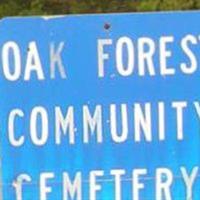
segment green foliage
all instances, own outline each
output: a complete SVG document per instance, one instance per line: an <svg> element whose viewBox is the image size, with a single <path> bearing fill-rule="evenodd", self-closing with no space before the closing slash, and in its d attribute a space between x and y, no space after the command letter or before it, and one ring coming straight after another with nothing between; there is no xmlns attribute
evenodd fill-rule
<svg viewBox="0 0 200 200"><path fill-rule="evenodd" d="M20 10L19 15L45 15L49 14L45 11L44 6L44 0L32 0L34 1L29 1L31 2L27 5L28 6L23 8L25 9Z"/></svg>
<svg viewBox="0 0 200 200"><path fill-rule="evenodd" d="M200 8L197 4L195 0L146 0L141 2L137 9L139 11L158 11L175 10L189 10L196 9Z"/></svg>
<svg viewBox="0 0 200 200"><path fill-rule="evenodd" d="M89 13L98 13L119 12L125 12L146 11L150 11L173 10L183 10L200 9L200 0L0 0L0 17L8 16L27 15L43 15L62 14L66 14Z"/></svg>
<svg viewBox="0 0 200 200"><path fill-rule="evenodd" d="M5 16L9 16L7 15L12 16L17 15L20 11L20 9L19 4L15 1L11 1L11 0L6 2L0 3L0 16L1 18Z"/></svg>

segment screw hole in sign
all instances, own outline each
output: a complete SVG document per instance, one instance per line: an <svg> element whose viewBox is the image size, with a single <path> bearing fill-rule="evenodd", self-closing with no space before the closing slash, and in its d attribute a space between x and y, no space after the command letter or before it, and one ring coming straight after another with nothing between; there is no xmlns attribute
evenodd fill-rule
<svg viewBox="0 0 200 200"><path fill-rule="evenodd" d="M111 28L111 24L107 23L104 24L104 29L107 30L109 30Z"/></svg>

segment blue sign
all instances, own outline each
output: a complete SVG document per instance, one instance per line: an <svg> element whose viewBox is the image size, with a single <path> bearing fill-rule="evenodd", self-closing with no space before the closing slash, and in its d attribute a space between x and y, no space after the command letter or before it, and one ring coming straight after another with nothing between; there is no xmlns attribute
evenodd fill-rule
<svg viewBox="0 0 200 200"><path fill-rule="evenodd" d="M0 24L0 86L1 96L0 100L1 160L1 199L6 200L159 200L199 200L200 192L200 39L200 29L198 25L200 18L200 12L173 12L169 13L119 14L47 17L11 18L2 20Z"/></svg>

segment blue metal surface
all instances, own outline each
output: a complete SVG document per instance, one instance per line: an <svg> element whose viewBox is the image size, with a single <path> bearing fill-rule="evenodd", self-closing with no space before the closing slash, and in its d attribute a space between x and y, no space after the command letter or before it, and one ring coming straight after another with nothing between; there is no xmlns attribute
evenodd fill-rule
<svg viewBox="0 0 200 200"><path fill-rule="evenodd" d="M174 200L187 200L187 188L181 171L181 167L187 170L188 175L200 166L200 119L196 107L200 101L199 87L200 83L200 43L199 39L200 31L198 24L200 17L200 12L176 12L178 13L126 14L67 16L46 19L38 17L5 19L0 24L0 90L1 94L0 103L1 158L2 166L2 184L3 200L11 200L16 199L16 188L12 185L20 174L26 174L30 176L31 182L24 180L22 187L22 200L29 200L43 199L54 200L67 199L63 194L63 172L69 173L72 182L77 172L82 174L82 192L81 196L83 200L92 199L90 192L91 187L90 172L96 170L102 170L104 174L97 177L101 189L96 191L96 199L103 200L127 200L134 199L133 192L134 187L132 174L135 169L146 169L147 173L140 176L139 182L143 184L144 188L139 190L138 199L143 200L167 199L166 192L162 190L162 196L158 197L158 188L156 188L156 170L166 168L171 171L173 178L168 195ZM132 39L134 46L135 67L133 73L127 76L123 76L117 71L115 54L117 40L122 37L126 37ZM18 45L21 53L21 73L19 79L10 82L6 77L3 71L3 45L9 41L15 41ZM40 146L33 144L30 135L30 116L33 109L38 106L42 107L48 112L48 138L45 144ZM70 105L74 108L74 117L75 139L74 144L69 144L68 133L62 136L60 145L55 144L55 106L60 107L64 117ZM144 76L138 76L138 40L141 36L151 38L155 46L155 52L153 59L155 70L155 76L150 76L147 69ZM96 130L89 140L88 144L84 143L83 114L83 106L87 106L92 114L98 104L102 109L102 132L103 138L101 143L97 143ZM143 131L141 133L142 137L140 142L136 142L135 138L134 109L137 102L144 111L146 103L150 103L151 115L152 141L146 141ZM128 129L128 137L121 143L113 142L110 126L110 104L116 105L117 111L117 127L119 135L123 129L121 119L121 104L125 105L127 109ZM25 69L27 57L30 50L28 46L31 41L35 41L37 45L42 67L44 74L44 80L38 80L37 73L33 72L28 82L24 80ZM54 43L57 48L61 41L65 43L61 55L67 78L61 78L57 67L55 79L50 78L50 45ZM175 69L175 74L169 75L160 75L160 43L161 37L173 36L175 42L167 43L166 48L172 52L171 56L166 57L167 67ZM8 135L8 125L10 112L17 108L23 111L23 117L17 116L15 120L15 137L25 136L25 141L23 145L15 147L10 143ZM188 46L195 56L198 68L191 74L186 74L181 71L180 64L185 63L190 66L191 60L181 47L181 40L189 35L197 39L188 42ZM109 59L105 59L105 77L98 77L98 39L112 39L113 44L105 46L104 52L109 54ZM171 107L173 102L186 102L187 106L183 110L183 139L177 140L177 114L176 109ZM163 141L159 140L158 107L158 102L163 102L165 107L165 137ZM125 169L125 175L121 176L121 195L116 195L115 180L110 171L116 169ZM51 191L42 196L40 175L45 172L53 173L54 177L46 180L46 187L50 187ZM198 200L200 195L200 182L198 169L192 189L192 200ZM39 116L37 124L38 137L40 137L41 121ZM126 46L124 46L124 66L128 56ZM10 65L12 69L14 61L12 52L10 52ZM105 27L106 22L111 27ZM164 176L163 183L168 178ZM148 46L144 46L148 52Z"/></svg>

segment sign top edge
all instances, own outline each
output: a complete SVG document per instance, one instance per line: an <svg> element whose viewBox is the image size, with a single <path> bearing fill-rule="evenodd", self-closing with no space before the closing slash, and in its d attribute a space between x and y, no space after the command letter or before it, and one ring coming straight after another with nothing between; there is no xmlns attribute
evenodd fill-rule
<svg viewBox="0 0 200 200"><path fill-rule="evenodd" d="M77 14L73 14L55 15L47 15L41 16L43 15L23 16L7 16L0 19L0 22L6 20L13 20L26 19L30 19L35 18L47 20L64 18L79 17L90 17L94 16L98 17L113 16L130 16L136 15L134 16L145 15L159 15L184 14L200 14L200 10L178 10L174 11L156 11L138 12L132 12L110 13L93 13Z"/></svg>

